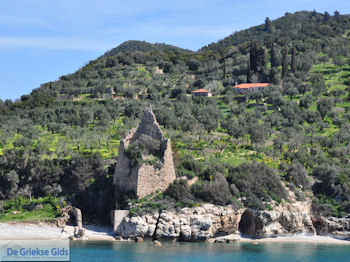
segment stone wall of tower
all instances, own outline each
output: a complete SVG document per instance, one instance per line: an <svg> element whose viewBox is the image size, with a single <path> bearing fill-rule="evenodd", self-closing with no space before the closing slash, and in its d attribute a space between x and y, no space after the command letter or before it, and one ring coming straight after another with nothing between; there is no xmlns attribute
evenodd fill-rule
<svg viewBox="0 0 350 262"><path fill-rule="evenodd" d="M120 143L119 151L113 182L116 189L116 196L132 192L139 198L160 190L163 191L167 188L169 184L173 182L176 177L173 160L170 139L165 139L159 125L156 120L151 108L150 108L145 111L143 118L136 129L132 129L126 137ZM138 139L142 135L147 135L160 141L162 150L163 150L161 160L162 164L161 168L146 164L140 164L136 166L131 166L130 160L125 153L125 148L127 148L131 142L133 142Z"/></svg>
<svg viewBox="0 0 350 262"><path fill-rule="evenodd" d="M169 184L173 182L176 177L175 172L173 161L171 146L170 139L166 141L166 148L164 152L164 160L163 167L160 169L154 167L150 165L141 165L138 171L137 190L137 196L142 197L154 192L158 190L164 191L169 185Z"/></svg>

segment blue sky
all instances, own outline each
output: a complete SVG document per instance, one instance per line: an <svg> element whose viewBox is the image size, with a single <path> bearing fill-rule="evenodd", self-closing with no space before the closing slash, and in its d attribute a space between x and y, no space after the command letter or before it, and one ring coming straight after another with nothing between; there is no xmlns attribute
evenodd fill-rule
<svg viewBox="0 0 350 262"><path fill-rule="evenodd" d="M327 11L332 14L336 9L342 14L350 14L350 5L348 0L295 0L291 1L271 0L179 0L175 1L157 0L138 1L133 0L0 0L0 99L15 99L46 82L56 80L61 75L72 73L89 61L98 57L108 50L128 40L143 40L151 42L162 42L193 50L197 50L203 46L221 39L236 31L263 23L266 17L273 19L283 16L287 12L315 9L319 12Z"/></svg>

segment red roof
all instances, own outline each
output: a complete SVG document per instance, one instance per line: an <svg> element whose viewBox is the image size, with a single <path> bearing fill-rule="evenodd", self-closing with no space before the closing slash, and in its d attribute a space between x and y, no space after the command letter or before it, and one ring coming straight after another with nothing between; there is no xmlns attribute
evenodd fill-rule
<svg viewBox="0 0 350 262"><path fill-rule="evenodd" d="M209 93L211 92L206 89L199 89L191 92L194 93Z"/></svg>
<svg viewBox="0 0 350 262"><path fill-rule="evenodd" d="M233 88L248 89L254 87L267 87L268 85L268 83L243 83L245 84L241 84L234 86L233 87Z"/></svg>

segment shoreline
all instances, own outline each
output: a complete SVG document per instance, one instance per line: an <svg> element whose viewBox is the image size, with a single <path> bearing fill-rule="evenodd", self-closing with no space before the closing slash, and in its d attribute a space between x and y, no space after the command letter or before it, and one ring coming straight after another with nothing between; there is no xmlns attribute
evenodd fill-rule
<svg viewBox="0 0 350 262"><path fill-rule="evenodd" d="M238 240L238 242L247 243L252 243L256 244L263 243L299 243L320 244L334 244L339 245L337 244L346 245L350 245L350 241L349 240L339 239L329 236L317 236L319 235L311 236L296 235L294 236L277 236L254 239L242 237Z"/></svg>
<svg viewBox="0 0 350 262"><path fill-rule="evenodd" d="M63 228L52 224L46 223L5 222L7 223L0 222L0 240L37 240L39 239L48 240L67 239L74 234L74 226L66 226ZM258 238L252 238L235 234L222 236L209 239L206 243L250 243L254 244L265 243L298 243L321 244L333 244L350 245L350 241L329 236L310 235L301 233L299 234L293 234L270 236ZM95 225L83 225L86 232L83 238L74 241L100 241L131 242L134 240L115 240L112 227Z"/></svg>

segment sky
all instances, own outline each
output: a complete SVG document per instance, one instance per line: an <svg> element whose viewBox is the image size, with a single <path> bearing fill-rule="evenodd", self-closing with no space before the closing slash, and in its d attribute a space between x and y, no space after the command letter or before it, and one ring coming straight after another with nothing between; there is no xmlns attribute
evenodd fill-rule
<svg viewBox="0 0 350 262"><path fill-rule="evenodd" d="M107 51L128 40L138 40L171 44L179 47L196 50L204 46L217 41L237 31L262 24L267 16L272 20L282 16L287 12L291 13L304 10L323 12L328 11L331 15L336 9L342 14L350 14L350 5L349 0L294 0L290 1L274 0L165 0L149 0L145 1L127 0L0 0L0 99L18 99L24 94L29 94L33 88L37 88L43 83L56 80L62 75L74 72L91 60L95 59Z"/></svg>

